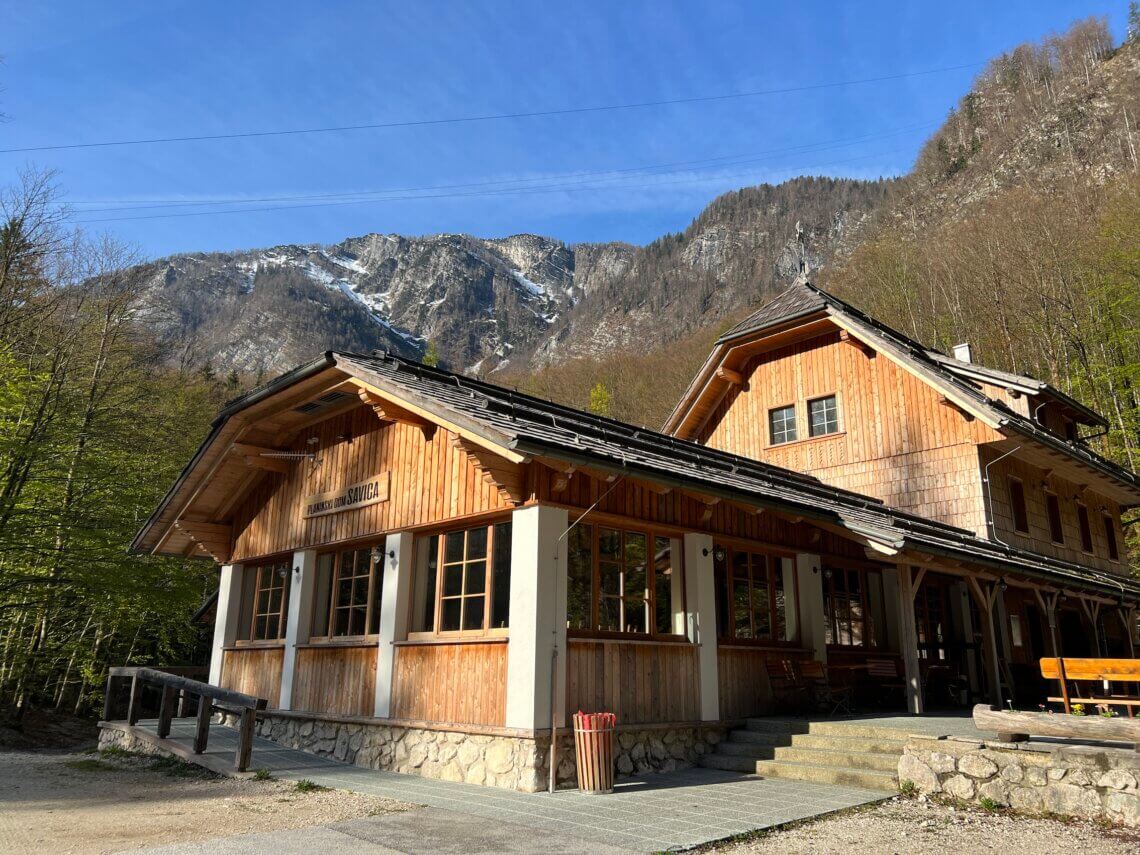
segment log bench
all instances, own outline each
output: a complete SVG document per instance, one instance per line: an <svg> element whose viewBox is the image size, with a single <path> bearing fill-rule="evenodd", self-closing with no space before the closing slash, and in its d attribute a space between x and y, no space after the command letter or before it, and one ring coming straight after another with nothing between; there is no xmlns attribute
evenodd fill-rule
<svg viewBox="0 0 1140 855"><path fill-rule="evenodd" d="M1103 682L1130 683L1140 684L1140 660L1131 659L1067 658L1041 658L1040 664L1042 678L1059 681L1060 695L1046 698L1049 703L1062 703L1065 713L1072 713L1072 703L1126 707L1129 719L1135 717L1135 709L1140 706L1140 697L1134 694L1126 695L1103 691ZM1082 693L1082 683L1102 683L1101 691L1093 691L1087 695ZM1071 681L1077 694L1070 694L1069 685Z"/></svg>

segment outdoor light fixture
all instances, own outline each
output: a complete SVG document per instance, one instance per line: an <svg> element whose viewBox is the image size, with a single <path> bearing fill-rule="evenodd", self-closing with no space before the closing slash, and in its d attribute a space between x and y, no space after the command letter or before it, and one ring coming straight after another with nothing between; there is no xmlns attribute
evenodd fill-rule
<svg viewBox="0 0 1140 855"><path fill-rule="evenodd" d="M1001 591L1004 592L1008 589L1008 582L1004 576L999 578L998 582L998 586Z"/></svg>
<svg viewBox="0 0 1140 855"><path fill-rule="evenodd" d="M831 567L826 567L823 571L823 575L826 580L831 580L833 576L833 571Z"/></svg>
<svg viewBox="0 0 1140 855"><path fill-rule="evenodd" d="M286 565L281 565L277 571L279 578L283 579L287 578L289 571Z"/></svg>
<svg viewBox="0 0 1140 855"><path fill-rule="evenodd" d="M726 550L722 547L717 547L714 552L714 556L715 560L723 562L726 558Z"/></svg>

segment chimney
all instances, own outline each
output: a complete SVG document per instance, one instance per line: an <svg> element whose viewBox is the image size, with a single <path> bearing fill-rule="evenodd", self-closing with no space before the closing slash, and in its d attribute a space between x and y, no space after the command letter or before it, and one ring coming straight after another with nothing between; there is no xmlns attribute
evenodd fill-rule
<svg viewBox="0 0 1140 855"><path fill-rule="evenodd" d="M953 346L953 357L961 362L972 363L972 351L969 343L961 343Z"/></svg>

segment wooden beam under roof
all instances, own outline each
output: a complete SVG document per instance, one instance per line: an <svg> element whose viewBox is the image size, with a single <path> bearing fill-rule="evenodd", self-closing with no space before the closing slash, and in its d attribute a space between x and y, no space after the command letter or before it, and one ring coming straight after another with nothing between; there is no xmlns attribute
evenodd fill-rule
<svg viewBox="0 0 1140 855"><path fill-rule="evenodd" d="M497 488L502 498L514 504L521 504L526 499L522 469L520 465L506 458L453 433L449 439L449 444L465 453L474 460L485 481Z"/></svg>
<svg viewBox="0 0 1140 855"><path fill-rule="evenodd" d="M419 428L423 433L425 440L430 441L434 437L437 427L436 423L389 400L382 398L370 389L358 387L357 392L360 400L372 409L379 420L386 422L394 422L408 424Z"/></svg>
<svg viewBox="0 0 1140 855"><path fill-rule="evenodd" d="M232 550L232 528L228 525L202 521L177 520L175 525L188 539L210 555L219 564L228 563Z"/></svg>
<svg viewBox="0 0 1140 855"><path fill-rule="evenodd" d="M743 385L744 377L740 372L727 367L721 364L716 370L716 374L717 378L732 385L738 386Z"/></svg>

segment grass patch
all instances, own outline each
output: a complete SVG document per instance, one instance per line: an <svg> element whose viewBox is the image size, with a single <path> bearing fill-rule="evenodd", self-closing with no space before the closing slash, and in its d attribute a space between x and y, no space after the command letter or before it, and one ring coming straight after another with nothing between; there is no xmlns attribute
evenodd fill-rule
<svg viewBox="0 0 1140 855"><path fill-rule="evenodd" d="M302 779L297 781L294 787L295 792L306 793L322 791L328 789L308 779Z"/></svg>
<svg viewBox="0 0 1140 855"><path fill-rule="evenodd" d="M152 769L161 772L170 777L187 778L197 777L206 778L212 778L217 777L215 773L171 755L151 755L150 760Z"/></svg>
<svg viewBox="0 0 1140 855"><path fill-rule="evenodd" d="M145 756L137 752L133 752L116 745L111 745L101 749L98 749L98 753L103 757L109 759Z"/></svg>
<svg viewBox="0 0 1140 855"><path fill-rule="evenodd" d="M979 804L982 809L988 812L996 812L1001 810L1002 806L996 801L988 797L984 797L979 800Z"/></svg>
<svg viewBox="0 0 1140 855"><path fill-rule="evenodd" d="M908 798L914 798L917 793L917 785L911 780L907 779L900 782L900 792L903 797Z"/></svg>
<svg viewBox="0 0 1140 855"><path fill-rule="evenodd" d="M65 761L64 765L76 771L89 772L96 772L117 771L116 766L101 759L95 758L83 758L79 759Z"/></svg>
<svg viewBox="0 0 1140 855"><path fill-rule="evenodd" d="M264 781L273 780L273 776L268 769L260 768L253 773L253 780Z"/></svg>

